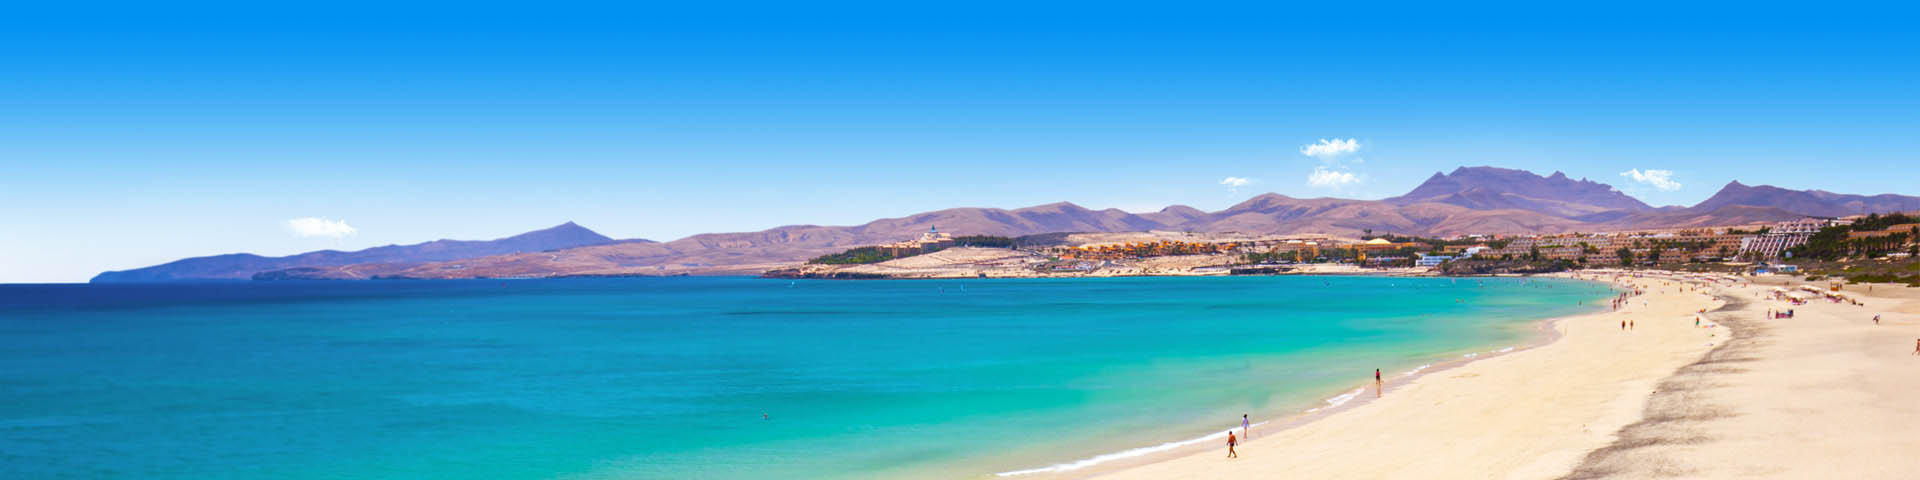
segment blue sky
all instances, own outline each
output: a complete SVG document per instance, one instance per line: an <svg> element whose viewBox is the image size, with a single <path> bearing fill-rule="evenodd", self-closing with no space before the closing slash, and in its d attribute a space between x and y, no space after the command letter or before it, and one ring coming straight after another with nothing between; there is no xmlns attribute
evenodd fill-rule
<svg viewBox="0 0 1920 480"><path fill-rule="evenodd" d="M1856 193L1918 193L1920 29L1911 13L1827 3L1813 9L1747 4L1539 10L1535 7L1218 5L1136 8L1108 4L923 6L714 4L711 9L554 3L500 7L468 5L86 5L83 10L16 9L0 21L0 282L83 281L96 272L232 251L279 255L321 248L352 249L441 238L486 239L574 220L613 237L668 240L699 232L757 230L785 224L848 224L954 206L1018 207L1057 201L1141 211L1177 203L1216 210L1261 193L1374 199L1403 193L1434 172L1478 164L1554 172L1610 183L1656 205L1700 202L1729 180ZM353 234L301 236L287 221L312 217L346 222ZM1302 155L1301 148L1323 139L1353 139L1359 149L1329 160ZM1629 171L1669 171L1668 183L1624 177ZM1342 183L1310 184L1317 168Z"/></svg>

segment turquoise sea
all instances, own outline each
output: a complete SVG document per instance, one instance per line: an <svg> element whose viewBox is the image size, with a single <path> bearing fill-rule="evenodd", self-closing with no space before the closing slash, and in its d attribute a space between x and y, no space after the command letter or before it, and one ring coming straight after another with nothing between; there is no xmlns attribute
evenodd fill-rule
<svg viewBox="0 0 1920 480"><path fill-rule="evenodd" d="M1369 381L1375 367L1394 375L1421 364L1529 341L1533 320L1590 310L1610 293L1601 285L1560 280L1328 277L1255 277L862 281L796 281L746 278L690 278L244 283L173 285L0 285L0 478L719 478L978 477L1044 467L1206 435L1251 413L1256 421L1292 415Z"/></svg>

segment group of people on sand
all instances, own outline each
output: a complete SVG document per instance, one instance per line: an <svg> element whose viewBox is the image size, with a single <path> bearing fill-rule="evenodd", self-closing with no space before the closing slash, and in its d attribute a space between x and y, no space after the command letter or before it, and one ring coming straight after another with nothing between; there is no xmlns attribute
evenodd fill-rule
<svg viewBox="0 0 1920 480"><path fill-rule="evenodd" d="M1794 318L1794 309L1778 310L1768 309L1765 318L1770 319ZM1920 357L1920 339L1916 339L1915 349L1912 354ZM1874 325L1881 325L1881 315L1877 314L1871 318ZM1865 304L1852 299L1847 299L1850 304L1858 306L1865 306ZM1869 284L1867 289L1871 291L1873 285ZM1799 301L1793 304L1800 305Z"/></svg>
<svg viewBox="0 0 1920 480"><path fill-rule="evenodd" d="M1636 288L1636 289L1630 292L1623 292L1612 299L1612 311L1618 311L1625 306L1630 295L1639 295L1643 293L1643 291Z"/></svg>
<svg viewBox="0 0 1920 480"><path fill-rule="evenodd" d="M1241 433L1237 437L1231 429L1227 433L1227 458L1238 458L1236 448L1242 439L1250 438L1250 417L1243 413ZM1776 311L1768 308L1767 318L1793 318L1793 310ZM1376 369L1374 373L1376 388L1376 396L1380 395L1383 390L1383 378L1380 370ZM1630 295L1623 293L1613 299L1614 309L1618 310ZM1636 324L1633 320L1628 319L1621 322L1621 330L1632 330ZM1920 356L1920 339L1917 339L1913 355ZM1872 320L1877 326L1880 322L1880 315L1875 315ZM1696 316L1695 321L1696 327L1702 324L1700 317ZM1641 292L1637 290L1632 293L1637 295ZM1705 313L1704 309L1699 313Z"/></svg>

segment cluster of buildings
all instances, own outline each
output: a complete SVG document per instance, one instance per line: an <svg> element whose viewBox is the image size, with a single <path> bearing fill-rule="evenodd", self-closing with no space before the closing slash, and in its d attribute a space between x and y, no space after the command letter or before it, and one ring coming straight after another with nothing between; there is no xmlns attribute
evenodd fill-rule
<svg viewBox="0 0 1920 480"><path fill-rule="evenodd" d="M1506 258L1532 258L1533 254L1544 260L1567 260L1587 264L1622 265L1621 255L1623 248L1634 264L1673 261L1745 260L1760 261L1779 259L1791 248L1805 244L1812 235L1825 227L1848 224L1848 220L1808 218L1765 226L1659 229L1611 233L1546 235L1506 239L1506 245L1478 252L1481 257Z"/></svg>
<svg viewBox="0 0 1920 480"><path fill-rule="evenodd" d="M1757 261L1778 261L1791 249L1804 244L1823 228L1850 224L1850 219L1807 218L1768 225L1658 229L1605 233L1578 233L1526 236L1466 236L1437 246L1421 242L1396 242L1381 238L1355 243L1328 238L1293 239L1270 242L1255 242L1256 252L1281 254L1307 262L1325 258L1367 265L1407 265L1432 267L1457 258L1494 258L1563 260L1590 265L1621 265L1623 251L1636 266L1657 262L1738 260ZM1853 232L1852 238L1885 237L1903 233L1909 239L1920 239L1920 224L1903 224L1872 232Z"/></svg>
<svg viewBox="0 0 1920 480"><path fill-rule="evenodd" d="M1108 260L1179 255L1237 254L1265 254L1277 259L1311 262L1321 259L1350 260L1365 264L1389 263L1409 259L1404 253L1410 249L1421 252L1429 252L1432 248L1429 244L1417 242L1396 242L1381 238L1360 242L1345 241L1326 236L1291 237L1223 242L1193 242L1177 241L1129 242L1051 247L1046 253L1067 260Z"/></svg>
<svg viewBox="0 0 1920 480"><path fill-rule="evenodd" d="M1788 250L1804 244L1823 228L1851 223L1845 219L1808 218L1769 225L1659 229L1608 233L1578 233L1526 236L1471 236L1430 243L1376 238L1358 242L1321 235L1292 236L1215 242L1167 240L1048 247L1044 253L1069 261L1066 265L1082 265L1090 262L1176 255L1258 254L1253 257L1281 263L1330 261L1368 265L1404 265L1432 267L1456 258L1565 260L1587 265L1623 265L1623 253L1632 264L1726 260L1773 261L1783 258ZM899 258L954 247L955 238L934 228L911 240L877 246ZM1889 237L1898 234L1911 241L1920 238L1920 223L1896 225L1875 232L1851 232L1851 239Z"/></svg>
<svg viewBox="0 0 1920 480"><path fill-rule="evenodd" d="M1325 237L1305 239L1291 239L1279 241L1269 253L1299 253L1299 258L1308 260L1331 257L1346 258L1350 256L1357 260L1363 260L1368 258L1383 259L1408 249L1424 252L1432 250L1432 246L1426 243L1416 242L1397 242L1382 238L1375 238L1360 242L1347 242Z"/></svg>
<svg viewBox="0 0 1920 480"><path fill-rule="evenodd" d="M929 231L921 234L919 238L894 243L879 245L875 247L891 254L894 258L902 258L931 252L954 246L955 242L951 234L938 232L937 226L930 226Z"/></svg>
<svg viewBox="0 0 1920 480"><path fill-rule="evenodd" d="M1795 221L1778 223L1765 232L1746 236L1743 240L1737 258L1746 258L1760 260L1781 258L1782 251L1805 244L1812 235L1825 227L1841 223L1844 221L1808 218Z"/></svg>
<svg viewBox="0 0 1920 480"><path fill-rule="evenodd" d="M1137 242L1051 247L1047 253L1064 259L1079 260L1113 260L1131 258L1178 255L1224 254L1242 252L1244 246L1238 242L1190 242L1170 241Z"/></svg>

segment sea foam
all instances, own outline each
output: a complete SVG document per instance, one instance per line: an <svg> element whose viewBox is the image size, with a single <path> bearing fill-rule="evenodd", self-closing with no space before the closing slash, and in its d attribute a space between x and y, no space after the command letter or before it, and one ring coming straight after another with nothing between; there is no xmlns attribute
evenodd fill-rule
<svg viewBox="0 0 1920 480"><path fill-rule="evenodd" d="M1155 453L1162 452L1210 441L1221 441L1235 428L1225 430L1200 437L1125 450L1119 452L1104 454L1076 461L1037 468L996 473L1000 477L1006 477L1045 473L1052 473L1073 471L1113 461L1134 458ZM1263 426L1270 422L1257 422L1250 426Z"/></svg>

